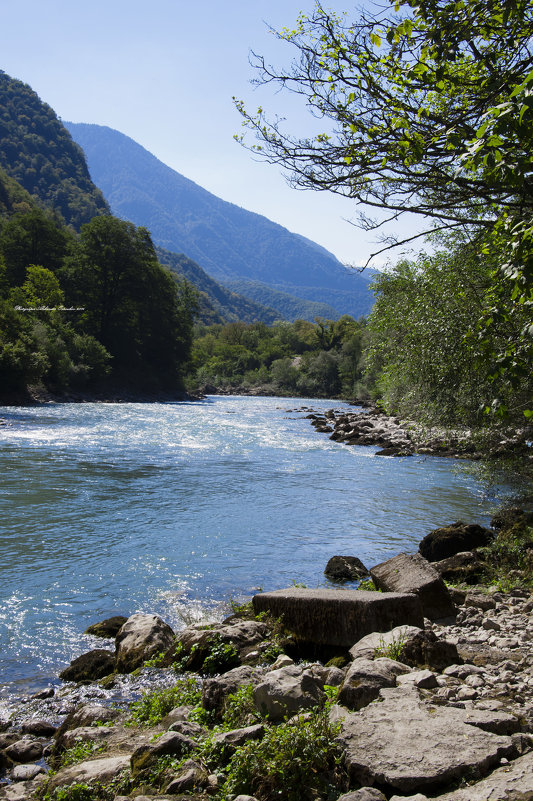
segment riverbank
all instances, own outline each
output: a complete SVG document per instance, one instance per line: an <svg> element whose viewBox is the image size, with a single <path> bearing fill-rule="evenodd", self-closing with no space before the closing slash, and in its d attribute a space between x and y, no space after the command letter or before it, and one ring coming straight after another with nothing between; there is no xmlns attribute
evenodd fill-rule
<svg viewBox="0 0 533 801"><path fill-rule="evenodd" d="M388 801L437 799L441 801L522 801L533 797L533 563L524 547L526 562L515 561L514 587L505 591L501 584L472 583L447 587L440 580L450 559L461 560L465 533L452 526L427 536L419 545L423 555L395 557L370 569L369 574L382 591L292 589L256 595L251 603L233 604L232 614L220 623L197 623L176 634L159 617L143 614L107 622L100 634L115 636L113 649L101 648L71 664L77 683L44 691L20 706L12 719L1 724L0 763L10 784L0 789L0 798L10 801L39 798L55 801L125 801L131 799L275 801ZM518 528L531 535L531 514L514 509L496 517L483 545L472 548L471 555L482 562L512 538L515 560ZM142 689L144 694L138 703L110 705L110 700ZM341 618L335 611L339 601L344 605Z"/></svg>
<svg viewBox="0 0 533 801"><path fill-rule="evenodd" d="M434 426L424 426L416 421L400 419L390 415L375 407L368 406L364 411L352 413L331 409L324 412L309 410L308 417L318 433L329 434L331 440L348 445L372 445L381 448L375 455L382 456L407 457L416 454L462 459L520 459L533 465L533 425L525 424L519 428L502 425L490 430L475 430L467 427L450 429Z"/></svg>

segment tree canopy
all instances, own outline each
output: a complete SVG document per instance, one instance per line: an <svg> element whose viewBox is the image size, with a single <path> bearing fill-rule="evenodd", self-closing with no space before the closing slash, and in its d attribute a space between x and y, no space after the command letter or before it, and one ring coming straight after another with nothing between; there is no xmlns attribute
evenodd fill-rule
<svg viewBox="0 0 533 801"><path fill-rule="evenodd" d="M470 328L486 351L486 371L498 382L517 386L532 366L533 251L533 0L457 0L394 0L374 14L363 12L355 22L327 10L318 2L310 15L301 15L295 28L282 30L276 35L296 48L297 56L288 69L272 67L262 56L253 56L259 83L275 83L302 96L313 114L324 122L322 130L311 137L290 132L285 121L269 117L262 108L253 114L237 101L245 125L255 132L260 142L250 147L266 159L287 167L291 181L299 187L330 191L350 197L359 204L359 222L365 229L376 229L410 211L426 218L428 230L459 230L474 251L494 267L480 305L473 313ZM492 335L492 327L514 322L522 321L521 334L507 343ZM398 241L384 238L380 252L394 246ZM374 209L381 210L377 219L371 215Z"/></svg>

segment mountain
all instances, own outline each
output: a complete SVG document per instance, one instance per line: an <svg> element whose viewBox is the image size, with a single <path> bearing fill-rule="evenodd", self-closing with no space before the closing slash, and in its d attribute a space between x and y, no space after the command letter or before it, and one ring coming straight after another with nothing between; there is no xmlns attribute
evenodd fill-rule
<svg viewBox="0 0 533 801"><path fill-rule="evenodd" d="M156 251L159 262L181 277L185 278L199 291L199 320L205 324L240 321L249 323L260 321L270 324L280 318L280 314L274 310L231 291L214 280L196 263L182 254L172 253L157 246Z"/></svg>
<svg viewBox="0 0 533 801"><path fill-rule="evenodd" d="M109 209L99 189L92 183L82 150L74 141L53 110L41 100L31 87L0 71L0 167L44 207L60 213L66 223L73 226L77 230L96 215L109 213Z"/></svg>
<svg viewBox="0 0 533 801"><path fill-rule="evenodd" d="M84 150L92 178L102 191L115 215L149 228L156 244L170 251L185 253L218 281L223 283L239 281L240 293L257 293L257 281L282 294L327 304L335 310L337 316L347 313L358 317L370 311L373 299L369 286L369 276L348 270L330 253L318 245L259 215L222 200L165 165L137 143L125 135L105 126L65 123L73 137Z"/></svg>

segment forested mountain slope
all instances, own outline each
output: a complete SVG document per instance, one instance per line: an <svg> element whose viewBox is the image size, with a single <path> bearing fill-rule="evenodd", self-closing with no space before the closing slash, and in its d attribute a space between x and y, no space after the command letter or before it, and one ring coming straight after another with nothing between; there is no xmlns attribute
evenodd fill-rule
<svg viewBox="0 0 533 801"><path fill-rule="evenodd" d="M41 101L32 88L0 71L0 166L43 206L60 213L66 223L71 225L77 230L96 215L108 213L109 209L100 191L91 181L83 153L50 107Z"/></svg>
<svg viewBox="0 0 533 801"><path fill-rule="evenodd" d="M102 190L114 214L149 228L157 245L171 251L186 254L218 281L240 281L240 292L245 292L245 281L261 282L281 292L332 306L338 315L348 313L357 316L368 313L373 301L369 286L370 276L349 271L331 254L323 248L259 215L222 200L168 167L130 138L110 128L96 125L65 123L74 138L84 148L92 178Z"/></svg>

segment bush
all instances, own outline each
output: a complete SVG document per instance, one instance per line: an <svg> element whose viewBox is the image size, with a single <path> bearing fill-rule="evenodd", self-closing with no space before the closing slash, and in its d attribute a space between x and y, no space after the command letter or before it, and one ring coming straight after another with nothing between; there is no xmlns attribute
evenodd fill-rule
<svg viewBox="0 0 533 801"><path fill-rule="evenodd" d="M227 801L236 794L252 794L260 801L270 801L274 798L280 801L301 801L306 798L316 797L317 791L323 799L337 797L345 782L345 774L340 766L341 750L335 741L336 729L329 722L326 710L321 709L308 716L301 716L294 722L288 722L269 729L261 741L251 741L236 750L228 765L226 781L222 789L222 800Z"/></svg>

